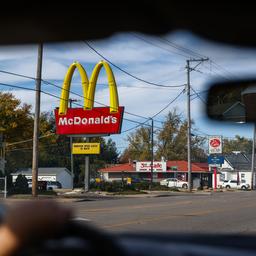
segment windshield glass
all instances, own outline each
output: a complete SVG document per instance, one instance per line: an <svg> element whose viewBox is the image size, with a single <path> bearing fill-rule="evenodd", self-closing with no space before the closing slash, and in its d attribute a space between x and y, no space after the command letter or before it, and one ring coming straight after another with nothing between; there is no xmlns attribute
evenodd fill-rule
<svg viewBox="0 0 256 256"><path fill-rule="evenodd" d="M229 46L208 41L184 31L178 31L171 34L155 37L133 32L116 34L103 40L43 44L41 86L38 158L38 196L59 199L75 211L76 216L110 232L124 232L128 231L224 233L254 233L256 229L252 222L256 219L253 201L255 196L254 188L255 176L252 172L252 143L254 124L225 124L209 120L206 115L206 97L211 81L236 79L254 75L256 67L256 50ZM29 198L33 190L32 172L33 134L36 100L36 87L38 62L38 45L25 45L21 46L0 46L0 93L1 163L2 177L7 176L8 182L2 179L1 186L2 196L7 196L6 204L13 204L12 199L23 200ZM88 78L87 82L82 69L86 71Z"/></svg>

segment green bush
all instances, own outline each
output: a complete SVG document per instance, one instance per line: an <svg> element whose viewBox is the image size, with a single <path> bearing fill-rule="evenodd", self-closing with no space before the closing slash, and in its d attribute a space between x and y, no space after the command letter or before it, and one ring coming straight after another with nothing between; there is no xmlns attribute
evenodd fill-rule
<svg viewBox="0 0 256 256"><path fill-rule="evenodd" d="M120 181L116 181L110 182L103 181L99 183L94 183L90 184L90 189L103 191L112 192L133 191L137 190L136 189L134 184L128 185L124 182Z"/></svg>
<svg viewBox="0 0 256 256"><path fill-rule="evenodd" d="M125 182L120 181L116 181L110 182L103 181L99 183L95 183L95 182L90 184L90 189L98 191L115 192L134 191L140 192L138 191L148 190L151 188L151 190L164 191L179 191L179 189L174 187L175 188L170 188L166 186L161 186L159 182L155 182L151 185L150 181L143 181L138 183L134 183L130 185L129 185Z"/></svg>
<svg viewBox="0 0 256 256"><path fill-rule="evenodd" d="M19 174L17 177L17 178L13 187L8 189L8 194L30 194L31 192L31 188L29 188L28 183L28 181L26 177L24 176L26 175Z"/></svg>

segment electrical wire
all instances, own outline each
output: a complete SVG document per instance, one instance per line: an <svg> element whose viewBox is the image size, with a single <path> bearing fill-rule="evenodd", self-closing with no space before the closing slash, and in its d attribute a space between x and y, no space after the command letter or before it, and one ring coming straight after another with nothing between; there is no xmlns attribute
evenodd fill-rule
<svg viewBox="0 0 256 256"><path fill-rule="evenodd" d="M200 96L200 94L195 91L191 85L192 92L193 90L194 92L201 101L206 105L207 105L206 101Z"/></svg>
<svg viewBox="0 0 256 256"><path fill-rule="evenodd" d="M206 56L196 52L186 47L184 47L182 46L172 42L167 39L162 37L159 37L155 39L157 39L170 46L187 54L197 56L195 57L203 58L207 58ZM223 72L229 76L227 77L226 75L218 73L212 70L210 71L228 80L231 80L233 77L237 79L239 77L237 76L223 67L211 58L210 61L216 69L223 73ZM155 46L156 47L161 48L167 50L167 49L155 44L151 41L140 36L136 33L130 33L134 36L138 38L143 41ZM196 70L194 70L200 73L202 71ZM179 55L181 54L176 53ZM189 58L189 56L186 57ZM172 52L174 51L169 51Z"/></svg>
<svg viewBox="0 0 256 256"><path fill-rule="evenodd" d="M183 89L176 97L163 108L158 112L152 116L152 118L156 117L158 115L168 108L171 104L175 102L185 91L185 89Z"/></svg>
<svg viewBox="0 0 256 256"><path fill-rule="evenodd" d="M184 52L190 55L194 55L195 57L204 58L208 58L204 55L200 54L195 51L188 48L175 43L163 37L158 37L156 38L162 41L168 45L179 50Z"/></svg>
<svg viewBox="0 0 256 256"><path fill-rule="evenodd" d="M160 87L171 88L184 87L185 85L186 84L178 85L164 85L156 83L151 82L144 79L138 77L134 75L123 69L104 56L90 44L86 41L83 41L87 46L99 56L109 63L114 67L127 75L139 81L147 84L156 86Z"/></svg>
<svg viewBox="0 0 256 256"><path fill-rule="evenodd" d="M30 79L35 80L35 78L28 76L23 75L15 73L2 70L0 70L0 72L10 74L16 76L24 77ZM16 88L28 90L35 91L35 89L28 88L26 87L18 86L7 84L2 83L3 86L13 87ZM41 79L43 83L48 84L46 85L51 85L57 88L62 89L63 89L62 87L55 84L51 82ZM127 114L141 118L148 119L149 118L126 111L124 112ZM41 92L43 93L50 96L54 97L58 99L62 99L61 98L55 95L48 92L42 91ZM141 124L133 128L134 129L146 123L148 121L146 121L143 123L142 123L132 120L124 118L124 120L126 120L132 122L140 123ZM85 97L81 96L81 95L71 91L68 91L71 93L80 97L84 99L88 99ZM96 101L93 102L97 102L96 103L104 106L108 106L104 104ZM75 103L74 104L78 106L83 107L81 104ZM168 104L168 105L169 106L171 103ZM175 98L174 102L176 100ZM155 120L156 122L158 121L156 120ZM163 111L162 109L161 112ZM0 84L1 86L1 82ZM160 122L159 120L158 122ZM128 130L130 130L129 128ZM124 132L126 132L125 130Z"/></svg>
<svg viewBox="0 0 256 256"><path fill-rule="evenodd" d="M6 144L6 147L15 145L31 141L34 139L32 138L30 139L24 140L16 142ZM39 139L51 136L56 135L55 133L49 133L51 134L43 135L37 138Z"/></svg>
<svg viewBox="0 0 256 256"><path fill-rule="evenodd" d="M12 87L22 89L33 91L37 91L35 89L23 87L24 86L9 85L11 84L0 83L0 85L6 86L8 87ZM41 90L41 93L45 94L58 99L62 99L62 98L51 93ZM148 119L143 123L142 123L138 121L132 120L127 118L123 118L123 120L135 123L142 125L146 123L148 120ZM74 102L73 104L79 106L79 107L83 107L83 105ZM101 113L101 111L97 111L100 113Z"/></svg>
<svg viewBox="0 0 256 256"><path fill-rule="evenodd" d="M153 46L169 52L169 53L173 53L183 57L185 58L189 58L190 57L189 55L185 55L177 52L176 51L172 51L154 43L154 42L151 41L153 40L148 40L143 37L140 36L136 33L132 33L131 31L130 35L131 34L135 37L141 40L142 41L146 42L148 44L153 45Z"/></svg>

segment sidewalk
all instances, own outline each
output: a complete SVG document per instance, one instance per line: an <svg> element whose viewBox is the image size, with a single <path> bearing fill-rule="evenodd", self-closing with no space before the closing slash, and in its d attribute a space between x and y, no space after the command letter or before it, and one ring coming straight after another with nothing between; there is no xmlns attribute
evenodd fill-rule
<svg viewBox="0 0 256 256"><path fill-rule="evenodd" d="M183 196L208 196L218 192L212 191L200 191L196 190L191 192L183 191L152 191L146 190L141 193L136 194L127 192L127 194L123 194L107 192L103 191L85 192L82 190L77 190L71 191L65 193L60 193L56 196L43 195L39 195L36 199L42 200L46 199L51 200L51 199L56 200L60 202L73 202L86 201L109 200L125 198L143 198L160 197ZM14 195L0 201L6 202L10 201L10 202L30 200L35 199L30 195Z"/></svg>

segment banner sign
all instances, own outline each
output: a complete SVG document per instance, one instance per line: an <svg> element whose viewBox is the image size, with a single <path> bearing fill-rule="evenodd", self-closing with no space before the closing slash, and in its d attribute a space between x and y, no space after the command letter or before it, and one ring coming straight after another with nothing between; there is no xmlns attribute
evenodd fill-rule
<svg viewBox="0 0 256 256"><path fill-rule="evenodd" d="M145 162L136 162L136 171L141 172L151 172L151 162L149 161ZM167 167L166 166L166 162L162 162L160 161L158 162L154 161L153 164L153 172L166 172Z"/></svg>
<svg viewBox="0 0 256 256"><path fill-rule="evenodd" d="M209 136L208 147L209 145L209 154L221 154L222 152L222 136Z"/></svg>
<svg viewBox="0 0 256 256"><path fill-rule="evenodd" d="M63 135L84 135L89 134L106 135L120 133L122 123L124 108L119 106L118 91L113 73L108 63L104 61L100 61L94 68L91 76L89 80L86 72L80 63L76 62L70 65L65 77L62 88L59 108L55 109L56 127L56 133ZM94 108L94 102L97 79L98 79L99 73L102 67L104 67L106 71L109 86L110 98L110 107L100 107ZM73 74L77 67L81 78L84 98L84 104L83 108L68 108L70 87Z"/></svg>
<svg viewBox="0 0 256 256"><path fill-rule="evenodd" d="M100 154L100 143L73 143L72 146L72 154Z"/></svg>

